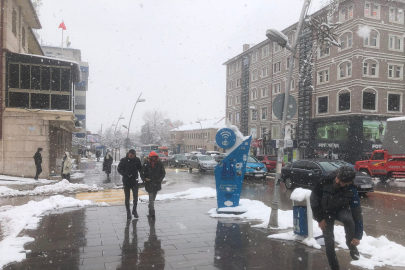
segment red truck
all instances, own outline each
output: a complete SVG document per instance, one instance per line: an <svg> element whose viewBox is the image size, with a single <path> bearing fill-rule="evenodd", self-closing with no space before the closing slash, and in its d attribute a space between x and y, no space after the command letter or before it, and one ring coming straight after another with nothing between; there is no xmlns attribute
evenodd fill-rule
<svg viewBox="0 0 405 270"><path fill-rule="evenodd" d="M378 177L382 180L386 180L390 178L405 178L405 154L391 154L386 150L375 150L369 160L359 161L355 162L355 169L361 172L364 172L373 177Z"/></svg>

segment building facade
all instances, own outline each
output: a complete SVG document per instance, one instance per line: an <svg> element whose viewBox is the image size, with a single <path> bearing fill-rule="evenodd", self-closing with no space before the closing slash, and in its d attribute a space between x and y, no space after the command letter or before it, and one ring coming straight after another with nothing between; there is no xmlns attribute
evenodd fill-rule
<svg viewBox="0 0 405 270"><path fill-rule="evenodd" d="M304 28L298 48L291 87L291 95L297 100L298 106L297 114L287 123L286 134L296 140L301 148L301 157L331 156L353 162L363 158L375 149L381 148L381 141L384 135L386 118L404 115L404 106L403 94L405 89L404 76L404 15L405 1L360 1L348 0L339 2L329 14L333 23L342 23L336 30L339 46L320 48L313 42L315 34L310 28ZM268 39L251 48L244 47L244 52L225 63L227 67L227 117L233 123L240 126L245 135L251 135L255 138L263 137L267 131L269 139L278 139L280 135L280 121L271 113L275 96L285 91L289 52ZM324 8L311 16L326 19L330 10ZM292 41L296 24L282 31ZM248 102L243 103L245 90L249 91ZM241 119L248 116L247 126ZM249 73L249 77L243 75L244 68Z"/></svg>
<svg viewBox="0 0 405 270"><path fill-rule="evenodd" d="M71 151L72 132L76 132L75 119L73 112L74 83L79 82L81 76L79 66L76 62L46 58L33 30L42 28L34 8L30 0L17 1L11 0L2 0L1 4L0 17L0 45L1 49L0 66L1 70L0 83L1 90L0 115L0 132L2 146L0 150L0 169L2 174L29 177L34 177L36 169L34 165L33 156L38 148L43 148L42 156L43 160L41 178L49 178L60 173L60 166L59 162L65 151Z"/></svg>
<svg viewBox="0 0 405 270"><path fill-rule="evenodd" d="M180 126L175 128L170 131L170 148L173 152L178 153L184 153L203 150L208 151L220 151L220 149L217 145L215 141L215 137L217 132L219 128L225 127L225 118L220 119L202 120L196 123L185 125Z"/></svg>

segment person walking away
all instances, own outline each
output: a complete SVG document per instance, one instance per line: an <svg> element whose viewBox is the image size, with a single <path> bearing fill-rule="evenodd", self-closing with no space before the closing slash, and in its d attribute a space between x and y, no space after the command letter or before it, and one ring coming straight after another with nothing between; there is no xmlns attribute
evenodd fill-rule
<svg viewBox="0 0 405 270"><path fill-rule="evenodd" d="M79 147L78 153L77 164L81 164L81 159L83 154L83 150L80 148Z"/></svg>
<svg viewBox="0 0 405 270"><path fill-rule="evenodd" d="M62 179L66 179L66 180L70 181L71 163L70 154L69 152L65 152L62 162Z"/></svg>
<svg viewBox="0 0 405 270"><path fill-rule="evenodd" d="M352 184L356 176L355 170L348 166L343 166L336 170L336 176L334 180L328 180L320 181L315 187L311 194L310 201L313 214L323 232L324 240L325 238L326 253L331 270L339 270L339 264L335 253L334 230L334 225L336 219L344 224L346 239L346 243L350 251L350 254L353 260L359 260L359 253L357 249L363 234L363 226L362 211L357 190Z"/></svg>
<svg viewBox="0 0 405 270"><path fill-rule="evenodd" d="M149 209L149 213L148 218L155 220L155 213L154 202L156 198L157 194L161 189L161 184L165 176L165 169L163 164L156 153L157 152L151 151L149 155L149 159L145 161L142 171L141 176L145 184L145 189L149 195L149 203L148 207Z"/></svg>
<svg viewBox="0 0 405 270"><path fill-rule="evenodd" d="M103 165L103 169L102 169L107 175L108 178L111 172L111 167L113 162L113 158L110 152L109 151L108 149L107 152L104 158Z"/></svg>
<svg viewBox="0 0 405 270"><path fill-rule="evenodd" d="M124 188L125 200L125 204L127 212L127 219L131 219L130 204L130 195L131 189L133 196L133 208L132 213L136 219L140 217L137 213L138 189L138 173L142 168L141 162L136 156L136 152L134 149L130 149L125 158L121 159L117 169L120 174L122 175L122 179Z"/></svg>
<svg viewBox="0 0 405 270"><path fill-rule="evenodd" d="M96 153L97 162L99 162L101 154L100 150L97 150Z"/></svg>
<svg viewBox="0 0 405 270"><path fill-rule="evenodd" d="M44 148L38 148L36 154L35 152L34 156L33 156L36 168L36 174L34 178L36 180L38 180L39 173L40 175L42 171L42 157L41 153L43 149Z"/></svg>

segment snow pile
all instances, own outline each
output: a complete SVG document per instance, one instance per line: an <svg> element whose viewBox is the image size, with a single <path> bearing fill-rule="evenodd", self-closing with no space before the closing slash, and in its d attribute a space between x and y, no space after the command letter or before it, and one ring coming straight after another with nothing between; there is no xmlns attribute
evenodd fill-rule
<svg viewBox="0 0 405 270"><path fill-rule="evenodd" d="M211 209L208 213L211 217L216 218L229 218L249 220L255 220L263 222L262 223L251 227L267 228L269 221L271 210L271 208L267 206L261 201L246 199L240 199L239 206L245 209L248 209L248 211L242 214L234 215L236 214L230 214L218 213L216 208ZM293 211L291 210L286 211L278 210L279 222L279 227L276 229L285 229L289 228L293 226Z"/></svg>
<svg viewBox="0 0 405 270"><path fill-rule="evenodd" d="M357 33L358 36L364 38L368 38L370 36L371 28L369 26L365 25L361 26L359 26Z"/></svg>
<svg viewBox="0 0 405 270"><path fill-rule="evenodd" d="M32 178L15 177L11 176L4 175L0 175L0 185L16 185L35 184L50 184L56 182L57 182L57 180L53 180L41 179L36 180Z"/></svg>
<svg viewBox="0 0 405 270"><path fill-rule="evenodd" d="M33 241L35 239L27 236L17 237L17 235L24 229L32 229L36 228L42 214L46 211L69 207L82 207L95 204L93 202L86 200L83 201L69 197L65 197L60 194L38 202L34 201L31 201L24 205L12 207L11 205L0 207L0 222L4 239L0 243L0 254L7 254L7 256L0 256L0 268L11 262L20 261L24 260L27 256L24 252L24 245L29 242Z"/></svg>
<svg viewBox="0 0 405 270"><path fill-rule="evenodd" d="M212 198L216 197L216 190L212 188L208 187L202 187L200 188L191 188L185 191L167 194L158 194L156 198L156 201L160 201L170 199L168 200L181 199L190 199L188 200L207 198ZM148 200L149 196L148 195L139 196L141 200Z"/></svg>
<svg viewBox="0 0 405 270"><path fill-rule="evenodd" d="M297 201L301 202L307 199L309 199L312 191L307 189L300 188L296 188L292 193L290 197L291 200Z"/></svg>
<svg viewBox="0 0 405 270"><path fill-rule="evenodd" d="M20 196L29 195L52 195L66 193L73 193L91 191L96 191L101 190L104 188L99 188L95 186L89 186L85 184L79 184L71 183L65 179L52 185L39 186L32 190L24 190L22 191L0 186L0 197Z"/></svg>
<svg viewBox="0 0 405 270"><path fill-rule="evenodd" d="M69 177L72 179L84 178L85 176L85 174L84 173L76 172L74 173Z"/></svg>

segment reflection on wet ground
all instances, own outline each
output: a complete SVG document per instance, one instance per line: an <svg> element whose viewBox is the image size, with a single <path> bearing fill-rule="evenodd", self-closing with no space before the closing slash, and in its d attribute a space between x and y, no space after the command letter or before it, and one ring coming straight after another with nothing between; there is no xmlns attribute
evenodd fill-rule
<svg viewBox="0 0 405 270"><path fill-rule="evenodd" d="M250 223L233 220L211 218L205 213L215 206L215 199L156 202L157 221L151 222L145 218L147 208L145 204L139 206L140 219L127 221L124 206L94 207L51 212L43 218L37 230L24 232L29 236L34 237L35 241L27 245L26 249L31 251L23 262L8 265L4 269L123 269L242 269L328 269L327 260L323 251L309 248L299 243L278 241L267 239L268 231L252 228ZM339 251L338 256L344 269L360 269L349 265L349 252Z"/></svg>

